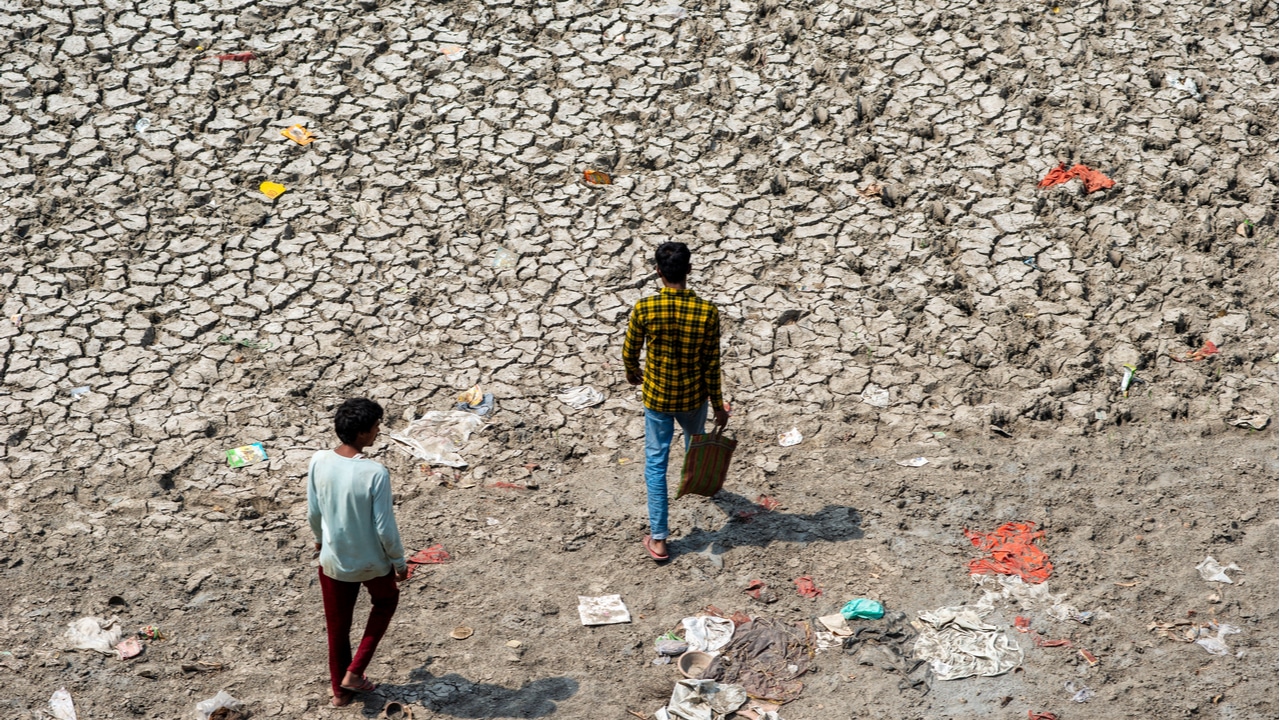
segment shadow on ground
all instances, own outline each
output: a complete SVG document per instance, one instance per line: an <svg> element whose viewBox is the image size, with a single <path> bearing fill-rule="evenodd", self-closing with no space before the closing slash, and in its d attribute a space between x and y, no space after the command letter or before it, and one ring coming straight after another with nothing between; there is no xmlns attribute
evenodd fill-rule
<svg viewBox="0 0 1280 720"><path fill-rule="evenodd" d="M805 542L820 541L835 542L862 539L861 516L853 507L829 505L812 514L794 514L766 510L746 497L722 490L711 499L730 519L720 530L710 531L695 527L687 536L672 540L669 546L675 554L693 553L706 549L717 554L733 547L749 546L764 547L774 542Z"/></svg>
<svg viewBox="0 0 1280 720"><path fill-rule="evenodd" d="M541 718L555 714L557 702L566 700L578 692L579 682L569 677L545 678L528 683L518 688L510 688L488 683L475 683L457 674L434 676L423 666L410 672L410 681L403 684L384 684L380 686L379 698L365 700L364 715L376 716L390 699L404 702L404 698L415 695L418 699L414 704L419 704L440 715L459 718Z"/></svg>

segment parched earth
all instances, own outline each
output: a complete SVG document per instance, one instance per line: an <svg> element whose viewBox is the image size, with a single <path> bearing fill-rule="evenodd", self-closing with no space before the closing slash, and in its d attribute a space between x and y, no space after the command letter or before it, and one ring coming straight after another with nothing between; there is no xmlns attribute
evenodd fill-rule
<svg viewBox="0 0 1280 720"><path fill-rule="evenodd" d="M1019 672L902 688L892 663L825 650L785 719L1025 717L1028 709L1078 718L1277 716L1277 5L1261 0L1226 4L870 2L488 3L77 2L0 3L0 400L4 505L0 505L0 717L31 718L64 685L84 718L193 718L195 703L226 688L261 718L373 717L388 698L413 704L419 718L625 718L654 711L670 693L674 669L651 664L653 638L707 605L799 621L832 612L852 596L874 597L906 615L976 600L963 529L989 530L1010 519L1042 523L1056 592L1097 615L1090 626L1032 615L1033 627L1075 646L1047 649L1012 631L1027 653ZM391 632L370 672L385 690L352 710L327 710L323 628L306 524L303 474L311 452L330 445L332 407L353 394L378 399L393 431L478 382L498 400L492 424L463 449L467 470L428 470L384 442L373 453L392 469L402 533L414 549L441 542L454 558L408 582ZM622 380L619 349L630 304L653 290L651 251L670 238L694 249L693 289L722 307L724 376L740 447L724 494L674 503L675 561L655 568L643 553L642 424L638 394ZM66 623L89 614L160 626L167 636L130 662L61 648ZM1148 628L1153 623L1215 620L1240 627L1221 658ZM632 624L584 629L576 596L617 592L629 604ZM1114 179L1115 187L1086 195L1077 181L1040 190L1036 183L1058 164L1087 164ZM1243 568L1232 585L1202 582L1194 566L1208 555ZM574 412L553 396L580 384L605 392L602 406ZM229 469L225 449L262 441L269 462ZM759 606L741 591L759 577L782 598ZM825 592L814 602L795 596L792 580L808 574ZM305 147L280 135L297 122L317 136ZM1073 704L1066 681L1097 691L1090 704ZM1199 362L1174 362L1209 342L1220 351ZM781 449L775 436L795 426L805 442ZM998 606L992 622L1010 626L1018 609ZM265 180L288 188L273 201L258 190ZM586 169L610 174L608 186L585 182ZM783 503L770 513L754 506L761 494ZM467 641L448 637L457 624L476 629Z"/></svg>

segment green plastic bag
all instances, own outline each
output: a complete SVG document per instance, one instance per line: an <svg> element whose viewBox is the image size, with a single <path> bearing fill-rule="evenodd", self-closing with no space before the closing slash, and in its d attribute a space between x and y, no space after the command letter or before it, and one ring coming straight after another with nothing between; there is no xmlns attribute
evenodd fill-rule
<svg viewBox="0 0 1280 720"><path fill-rule="evenodd" d="M885 613L883 604L878 601L862 598L858 598L847 602L841 611L842 616L847 620L862 619L879 619L883 617Z"/></svg>

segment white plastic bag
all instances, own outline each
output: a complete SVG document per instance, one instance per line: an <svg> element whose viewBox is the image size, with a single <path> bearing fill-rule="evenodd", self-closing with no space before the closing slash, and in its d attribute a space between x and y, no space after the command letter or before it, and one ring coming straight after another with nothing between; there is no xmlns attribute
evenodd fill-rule
<svg viewBox="0 0 1280 720"><path fill-rule="evenodd" d="M580 386L566 389L556 396L558 400L576 410L580 410L600 404L605 400L603 393L589 386Z"/></svg>
<svg viewBox="0 0 1280 720"><path fill-rule="evenodd" d="M115 619L105 620L95 617L84 617L69 624L64 636L67 641L67 649L74 650L92 650L109 655L116 655L114 646L121 641L122 633Z"/></svg>
<svg viewBox="0 0 1280 720"><path fill-rule="evenodd" d="M242 712L245 708L244 703L224 691L220 690L214 697L201 702L196 705L197 716L202 720L209 720L210 716L216 711L222 708L226 708L236 712Z"/></svg>
<svg viewBox="0 0 1280 720"><path fill-rule="evenodd" d="M1200 563L1196 567L1204 581L1234 584L1232 579L1226 573L1227 570L1242 571L1242 569L1234 563L1224 566L1217 562L1212 556L1208 556Z"/></svg>
<svg viewBox="0 0 1280 720"><path fill-rule="evenodd" d="M50 703L50 708L52 715L55 720L77 720L77 716L72 698L69 692L64 687L55 692L51 698Z"/></svg>
<svg viewBox="0 0 1280 720"><path fill-rule="evenodd" d="M732 620L711 616L685 617L682 621L685 631L685 639L691 650L714 653L728 644L733 636L735 626Z"/></svg>
<svg viewBox="0 0 1280 720"><path fill-rule="evenodd" d="M472 433L485 425L485 420L470 412L458 411L433 411L427 413L421 418L411 421L403 432L392 432L388 436L398 443L412 456L430 465L441 465L458 468L466 467L468 463L457 453L460 447L466 443Z"/></svg>

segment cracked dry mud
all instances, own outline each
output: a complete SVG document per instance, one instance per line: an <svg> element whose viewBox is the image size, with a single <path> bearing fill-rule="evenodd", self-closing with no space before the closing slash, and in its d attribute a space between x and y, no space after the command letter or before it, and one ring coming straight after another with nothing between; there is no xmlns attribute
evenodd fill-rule
<svg viewBox="0 0 1280 720"><path fill-rule="evenodd" d="M1072 650L1032 646L1020 673L933 684L930 694L899 690L896 675L828 650L784 718L1024 718L1028 709L1075 717L1276 717L1276 424L1254 432L1227 421L1276 414L1277 9L1273 2L900 3L688 0L678 13L663 3L152 1L9 0L0 4L0 233L0 354L4 497L0 510L0 653L0 717L30 718L64 685L85 718L192 718L195 703L226 688L261 718L372 717L387 698L412 704L420 717L626 718L662 705L676 673L650 664L653 638L707 604L801 621L866 595L909 614L975 599L963 532L1021 518L1044 523L1054 591L1099 614L1092 626L1032 621L1102 659L1092 668ZM391 430L478 382L499 398L492 425L464 449L469 470L428 473L383 442L373 453L393 470L401 530L411 550L442 542L455 559L412 580L371 672L385 693L349 710L327 709L323 625L305 521L305 460L331 442L331 408L348 395L366 394L387 406ZM651 289L651 250L667 238L692 245L695 290L722 307L725 384L741 446L724 495L673 503L676 560L658 569L644 555L641 406L618 366L628 307ZM169 638L130 662L59 649L66 623L92 613L161 627ZM1189 619L1238 624L1224 658L1148 631L1151 622ZM581 628L575 597L620 592L634 615L630 625ZM1078 182L1040 190L1036 181L1062 162L1095 166L1117 181L1114 189L1083 196ZM1208 554L1245 568L1232 586L1201 582L1193 567ZM583 383L605 391L605 404L575 413L552 396ZM224 449L263 441L269 462L231 470ZM756 607L741 589L763 578L783 599ZM816 602L795 597L790 580L809 574L825 592ZM1197 364L1170 361L1208 340L1222 352ZM297 122L318 137L304 148L279 133ZM1098 691L1090 705L1071 704L1067 680ZM742 519L762 493L781 500L779 509ZM775 435L796 426L806 440L784 450ZM257 190L267 180L288 187L273 203ZM609 172L613 185L585 184L586 169ZM523 482L533 462L536 491L493 486ZM1144 382L1119 391L1124 364Z"/></svg>

